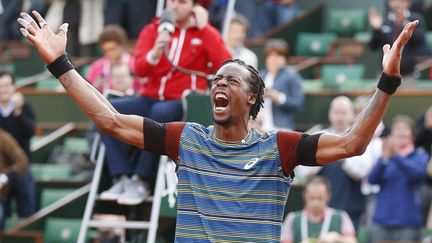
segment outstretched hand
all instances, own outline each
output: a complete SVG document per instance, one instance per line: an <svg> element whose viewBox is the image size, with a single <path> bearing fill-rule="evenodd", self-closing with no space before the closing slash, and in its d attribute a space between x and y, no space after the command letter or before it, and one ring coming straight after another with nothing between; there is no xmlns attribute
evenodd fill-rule
<svg viewBox="0 0 432 243"><path fill-rule="evenodd" d="M390 76L396 77L400 77L400 62L402 57L402 53L404 48L410 39L414 30L419 23L416 19L415 21L409 22L404 28L394 43L391 48L389 44L383 45L383 51L384 53L382 63L384 73Z"/></svg>
<svg viewBox="0 0 432 243"><path fill-rule="evenodd" d="M24 28L20 28L21 33L37 48L43 59L47 64L50 64L60 56L65 53L67 37L66 36L68 26L67 22L61 25L57 34L52 31L46 22L40 14L36 11L31 11L36 18L39 24L28 14L23 12L19 15L22 17L17 20L22 26Z"/></svg>

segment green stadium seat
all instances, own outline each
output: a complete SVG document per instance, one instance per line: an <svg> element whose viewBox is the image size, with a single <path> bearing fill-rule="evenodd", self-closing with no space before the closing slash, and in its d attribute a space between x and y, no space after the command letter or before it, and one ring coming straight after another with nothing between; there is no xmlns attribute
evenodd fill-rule
<svg viewBox="0 0 432 243"><path fill-rule="evenodd" d="M371 33L369 32L358 32L354 34L354 39L361 42L368 43L370 41L371 37Z"/></svg>
<svg viewBox="0 0 432 243"><path fill-rule="evenodd" d="M328 54L330 43L338 37L333 33L307 33L303 32L298 35L297 40L295 54L298 56L325 56Z"/></svg>
<svg viewBox="0 0 432 243"><path fill-rule="evenodd" d="M6 63L2 63L1 65L0 63L0 71L5 71L13 73L15 72L15 68L13 64Z"/></svg>
<svg viewBox="0 0 432 243"><path fill-rule="evenodd" d="M78 238L81 223L81 219L74 219L52 218L48 218L46 222L44 233L44 243L76 243Z"/></svg>
<svg viewBox="0 0 432 243"><path fill-rule="evenodd" d="M49 78L41 80L36 83L36 88L41 89L45 89L54 90L61 89L62 87L58 80L53 77L51 78Z"/></svg>
<svg viewBox="0 0 432 243"><path fill-rule="evenodd" d="M207 126L211 125L213 122L212 108L210 98L210 96L206 94L195 93L187 94L183 100L183 103L185 118L184 120L190 122L195 122Z"/></svg>
<svg viewBox="0 0 432 243"><path fill-rule="evenodd" d="M367 26L367 14L366 10L362 9L329 9L327 19L326 26L326 30L329 32L335 33L342 37L352 37L356 33L360 31L365 31Z"/></svg>
<svg viewBox="0 0 432 243"><path fill-rule="evenodd" d="M5 230L8 230L14 227L20 223L25 219L23 218L21 218L14 216L10 217L5 218L4 227Z"/></svg>
<svg viewBox="0 0 432 243"><path fill-rule="evenodd" d="M351 65L328 64L322 66L321 72L321 76L322 84L324 88L338 88L342 87L347 84L351 79L357 81L362 79L364 75L365 70L364 66L359 64Z"/></svg>
<svg viewBox="0 0 432 243"><path fill-rule="evenodd" d="M70 137L69 137L64 140L64 145L66 150L71 152L82 153L88 153L90 149L89 146L88 141L86 138Z"/></svg>
<svg viewBox="0 0 432 243"><path fill-rule="evenodd" d="M33 163L35 164L31 164L31 170L33 175L36 180L70 180L71 178L71 167L70 165L62 164L39 164Z"/></svg>
<svg viewBox="0 0 432 243"><path fill-rule="evenodd" d="M357 237L358 243L369 243L370 241L369 231L367 227L368 226L360 226L357 233Z"/></svg>
<svg viewBox="0 0 432 243"><path fill-rule="evenodd" d="M426 41L428 46L431 51L432 49L432 31L427 31L426 34Z"/></svg>
<svg viewBox="0 0 432 243"><path fill-rule="evenodd" d="M42 190L40 201L40 208L42 208L46 207L60 199L68 195L76 190L75 188L46 188Z"/></svg>

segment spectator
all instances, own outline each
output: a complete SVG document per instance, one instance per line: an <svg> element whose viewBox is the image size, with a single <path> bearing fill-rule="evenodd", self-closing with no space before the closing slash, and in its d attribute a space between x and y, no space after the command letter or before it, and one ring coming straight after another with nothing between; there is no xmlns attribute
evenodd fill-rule
<svg viewBox="0 0 432 243"><path fill-rule="evenodd" d="M297 3L297 0L257 0L256 10L254 19L255 21L252 30L252 37L257 37L268 31L275 26L286 23L290 21L297 16L300 11L300 9Z"/></svg>
<svg viewBox="0 0 432 243"><path fill-rule="evenodd" d="M329 181L325 177L316 176L311 178L306 182L303 193L303 197L305 204L304 209L299 211L289 213L283 223L281 233L281 243L293 243L316 242L324 243L341 242L346 243L357 242L355 236L355 230L349 217L346 212L328 207L328 203L331 196L331 189Z"/></svg>
<svg viewBox="0 0 432 243"><path fill-rule="evenodd" d="M353 163L346 163L346 160L340 160L322 168L316 167L301 167L298 169L298 173L303 176L308 176L317 173L327 178L330 182L332 190L332 196L328 206L346 211L349 215L356 229L358 229L360 218L364 210L365 204L365 198L361 191L361 181L357 176L353 176L351 172L355 170L349 167ZM336 134L344 134L349 130L354 120L354 113L353 104L349 98L345 96L338 96L331 101L329 112L330 127L323 131Z"/></svg>
<svg viewBox="0 0 432 243"><path fill-rule="evenodd" d="M11 40L16 40L21 38L20 34L17 30L18 25L16 24L16 20L19 16L19 14L22 10L23 0L0 0L0 41Z"/></svg>
<svg viewBox="0 0 432 243"><path fill-rule="evenodd" d="M264 96L265 98L265 102L262 113L259 118L262 120L262 129L266 131L272 130L277 128L282 129L294 129L295 123L294 114L302 109L304 100L304 96L301 84L302 79L298 73L286 66L286 60L288 53L288 45L284 40L278 39L272 39L266 42L264 49L266 68L260 72L265 82L266 87Z"/></svg>
<svg viewBox="0 0 432 243"><path fill-rule="evenodd" d="M113 24L122 26L126 30L127 34L130 39L137 39L142 28L146 25L150 23L152 19L155 15L156 11L157 0L115 0L106 0L105 3L105 9L104 13L105 19L105 25L111 25Z"/></svg>
<svg viewBox="0 0 432 243"><path fill-rule="evenodd" d="M428 154L430 158L432 154L432 105L417 119L415 132L416 130L415 146L424 149ZM425 181L422 186L422 213L425 222L432 220L431 216L432 191L432 160L429 160L427 167L427 177Z"/></svg>
<svg viewBox="0 0 432 243"><path fill-rule="evenodd" d="M91 64L88 72L87 79L90 83L102 93L108 89L113 89L112 70L113 72L112 66L115 64L126 64L129 68L129 72L135 72L135 59L126 51L125 46L127 39L126 33L119 25L110 25L105 27L99 38L99 44L105 55ZM141 85L139 79L135 77L133 84L133 92L138 92Z"/></svg>
<svg viewBox="0 0 432 243"><path fill-rule="evenodd" d="M425 22L421 14L409 11L411 0L387 0L389 10L386 16L382 17L375 8L371 8L369 12L369 23L372 28L372 37L369 43L372 50L379 50L385 44L393 44L397 37L404 27L409 21L418 20L420 23L414 32L410 41L404 50L400 69L403 81L402 84L406 86L414 85L418 75L415 72L415 65L417 62L417 58L419 55L419 48L423 48L426 44L425 33Z"/></svg>
<svg viewBox="0 0 432 243"><path fill-rule="evenodd" d="M49 25L57 28L61 23L65 22L69 24L68 30L69 30L68 38L69 42L67 47L67 51L70 56L94 56L96 49L96 45L99 36L103 29L103 0L54 0L51 4L46 14L46 20Z"/></svg>
<svg viewBox="0 0 432 243"><path fill-rule="evenodd" d="M15 139L7 132L0 128L0 230L2 230L4 221L3 208L3 202L8 200L9 189L11 184L14 184L17 179L26 173L28 165L28 161L24 151L20 147Z"/></svg>
<svg viewBox="0 0 432 243"><path fill-rule="evenodd" d="M165 32L158 34L157 30L159 25L158 19L143 28L137 43L135 52L136 62L136 71L139 76L148 76L148 81L141 92L141 96L113 100L112 104L120 113L129 114L137 114L148 117L160 122L178 121L183 117L181 97L185 90L190 89L204 92L208 86L206 78L196 74L184 73L173 67L170 62L187 69L207 73L220 67L223 61L230 58L230 54L217 30L209 25L206 10L196 4L196 0L168 0L166 4L167 9L174 11L176 15L176 25L174 33L170 36ZM146 182L159 156L144 151L139 153L137 165L130 161L127 153L129 146L113 138L102 134L102 138L107 148L107 160L111 176L115 179L112 187L101 194L101 199L114 200L121 204L139 204L149 195L148 186ZM163 54L165 45L168 47L169 59Z"/></svg>
<svg viewBox="0 0 432 243"><path fill-rule="evenodd" d="M18 143L27 156L26 160L30 161L30 140L35 132L36 122L34 112L30 104L24 101L23 95L19 93L15 93L15 77L12 73L6 72L0 72L0 127L12 135ZM28 217L36 211L36 199L35 184L30 170L28 170L20 177L10 183L11 188L10 193L7 199L4 203L6 216L11 216L11 204L12 200L15 200L17 208L18 217Z"/></svg>
<svg viewBox="0 0 432 243"><path fill-rule="evenodd" d="M427 154L423 150L414 148L414 137L413 122L409 117L400 115L395 117L393 120L389 137L383 140L383 149L382 156L375 165L369 176L369 183L380 185L380 191L377 196L376 207L373 219L374 226L371 233L372 238L372 242L389 241L398 241L407 242L420 240L420 229L422 225L421 203L420 196L420 187L426 175L426 165L428 158Z"/></svg>
<svg viewBox="0 0 432 243"><path fill-rule="evenodd" d="M230 50L234 58L242 60L256 69L258 68L258 60L256 54L244 46L244 42L246 37L247 31L249 27L249 23L245 17L241 15L237 15L232 18L227 38L227 43Z"/></svg>

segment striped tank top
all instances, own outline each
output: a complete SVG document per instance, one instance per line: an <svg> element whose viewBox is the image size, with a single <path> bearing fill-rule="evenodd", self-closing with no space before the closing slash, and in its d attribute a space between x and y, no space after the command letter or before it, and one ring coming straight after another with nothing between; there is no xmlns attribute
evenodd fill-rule
<svg viewBox="0 0 432 243"><path fill-rule="evenodd" d="M175 242L185 242L189 243L198 242L279 242L281 226L286 201L290 186L290 178L284 176L279 156L276 133L261 133L254 129L250 130L246 138L240 142L226 142L216 139L212 125L208 128L195 123L186 123L180 138L178 158L178 200L176 237Z"/></svg>

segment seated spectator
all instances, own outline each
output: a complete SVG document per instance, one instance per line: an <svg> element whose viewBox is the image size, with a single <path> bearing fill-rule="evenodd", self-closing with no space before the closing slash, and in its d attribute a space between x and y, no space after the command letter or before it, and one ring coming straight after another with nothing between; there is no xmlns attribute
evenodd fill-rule
<svg viewBox="0 0 432 243"><path fill-rule="evenodd" d="M9 133L4 130L0 128L0 217L0 230L3 229L4 218L3 215L3 203L8 200L8 196L11 185L23 175L26 173L28 166L28 161L24 151L20 147L17 142Z"/></svg>
<svg viewBox="0 0 432 243"><path fill-rule="evenodd" d="M245 17L241 15L237 15L232 18L227 38L227 43L230 50L234 58L242 60L246 63L252 66L256 69L258 69L258 59L255 53L250 50L244 46L244 42L246 37L247 31L249 27L249 23Z"/></svg>
<svg viewBox="0 0 432 243"><path fill-rule="evenodd" d="M419 48L423 48L426 46L425 31L425 22L421 14L409 11L411 0L387 0L389 10L387 14L383 17L375 8L371 8L369 12L369 23L372 28L372 37L369 43L370 48L373 50L377 50L380 52L383 45L388 44L392 45L395 40L406 24L410 21L419 20L419 24L413 33L409 42L403 52L400 69L402 77L402 85L406 86L410 86L414 85L417 79L417 75L415 72L415 67L419 54Z"/></svg>
<svg viewBox="0 0 432 243"><path fill-rule="evenodd" d="M286 23L290 21L297 16L300 11L299 7L296 0L259 0L257 2L255 14L252 31L252 37L257 37L268 31L272 28L278 25Z"/></svg>
<svg viewBox="0 0 432 243"><path fill-rule="evenodd" d="M329 181L325 178L320 176L316 176L311 178L306 182L303 193L303 197L305 204L304 209L299 211L289 213L283 223L281 233L281 243L297 243L314 242L327 243L340 242L347 243L356 242L355 230L351 221L346 211L329 208L328 203L331 197L331 189Z"/></svg>
<svg viewBox="0 0 432 243"><path fill-rule="evenodd" d="M124 46L128 40L125 31L120 26L112 25L105 27L99 38L99 43L105 55L91 64L87 76L87 80L102 93L107 89L113 89L112 76L112 65L117 64L126 64L129 68L129 72L134 72L135 66L134 58L128 53ZM139 90L140 84L137 78L134 81L133 86L134 92Z"/></svg>
<svg viewBox="0 0 432 243"><path fill-rule="evenodd" d="M133 74L132 74L128 65L124 63L120 63L116 64L111 65L111 86L112 90L116 91L123 95L130 96L134 95L134 91L133 86L134 79Z"/></svg>
<svg viewBox="0 0 432 243"><path fill-rule="evenodd" d="M182 119L183 113L181 97L185 90L197 90L203 92L207 89L207 82L206 75L220 68L224 61L231 58L230 54L218 31L208 24L208 14L206 10L197 4L198 0L171 0L166 2L166 8L174 12L176 16L175 31L170 35L167 31L157 32L160 25L159 19L155 19L152 23L144 27L138 39L135 51L136 71L139 76L145 76L149 79L137 97L118 98L112 101L112 105L122 114L137 115L143 116L159 122L165 122L178 121ZM136 161L132 161L129 153L131 146L109 136L102 134L102 139L107 148L106 152L107 164L114 182L112 187L101 194L101 199L108 200L115 200L120 204L132 205L141 204L150 193L147 182L157 163L159 156L146 151L139 151ZM169 55L163 54L166 47ZM191 72L182 72L186 68ZM181 66L181 70L175 66Z"/></svg>
<svg viewBox="0 0 432 243"><path fill-rule="evenodd" d="M36 122L34 112L31 105L24 101L22 94L15 92L16 88L15 83L15 77L12 73L6 72L0 72L0 127L9 133L18 143L21 148L25 153L29 162L30 160L30 141L36 130ZM16 205L16 209L19 217L27 217L36 212L36 190L34 181L30 170L26 170L19 179L18 178L10 183L10 192L6 201L4 201L5 216L11 216L12 212L11 207L12 209L11 203L15 201Z"/></svg>
<svg viewBox="0 0 432 243"><path fill-rule="evenodd" d="M278 39L272 39L266 42L264 49L266 68L260 72L265 82L266 87L264 96L265 100L264 106L262 111L259 115L258 119L262 121L262 129L265 131L269 131L275 129L289 129L293 130L295 126L294 114L302 109L304 100L304 96L301 84L302 78L297 72L287 67L286 59L288 54L288 45L284 40Z"/></svg>
<svg viewBox="0 0 432 243"><path fill-rule="evenodd" d="M374 226L371 233L372 242L379 242L384 241L395 242L411 242L420 240L420 229L422 225L422 219L420 193L420 187L426 175L426 165L428 157L425 151L414 147L414 136L413 123L412 119L407 116L395 116L393 120L388 138L383 139L383 149L382 156L375 165L369 176L369 183L380 185L380 191L377 196L376 203L376 207L373 219Z"/></svg>

